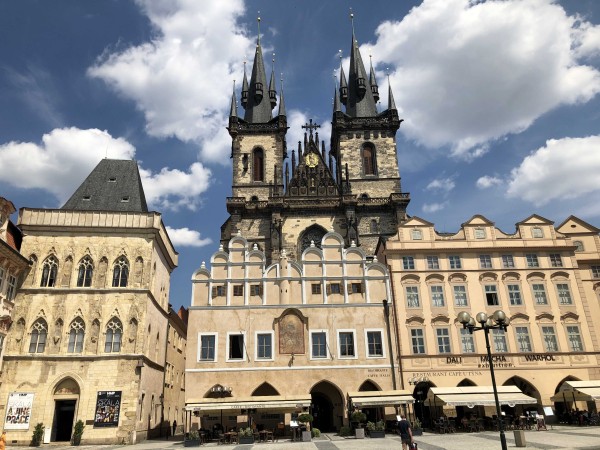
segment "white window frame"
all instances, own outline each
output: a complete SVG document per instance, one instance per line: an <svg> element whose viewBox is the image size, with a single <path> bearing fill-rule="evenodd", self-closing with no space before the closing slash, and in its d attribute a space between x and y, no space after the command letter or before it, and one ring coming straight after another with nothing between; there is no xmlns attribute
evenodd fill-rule
<svg viewBox="0 0 600 450"><path fill-rule="evenodd" d="M600 278L600 265L592 265L590 268L592 276L592 278Z"/></svg>
<svg viewBox="0 0 600 450"><path fill-rule="evenodd" d="M448 305L446 305L446 301L444 293L444 285L442 284L432 284L429 286L429 290L431 299L431 307L434 308L444 308ZM441 305L436 305L434 301L434 299L436 295L441 295ZM434 293L434 289L438 290L439 291Z"/></svg>
<svg viewBox="0 0 600 450"><path fill-rule="evenodd" d="M7 277L7 281L6 286L7 284L6 293L6 298L10 301L11 301L16 297L17 277L9 273Z"/></svg>
<svg viewBox="0 0 600 450"><path fill-rule="evenodd" d="M489 254L480 254L479 257L479 265L481 269L492 269L493 267L493 260L491 255Z"/></svg>
<svg viewBox="0 0 600 450"><path fill-rule="evenodd" d="M434 327L435 333L435 337L437 352L437 354L441 355L445 355L452 354L452 339L450 327ZM445 338L443 339L448 338L448 343L449 351L445 352L440 351L440 344L439 339L441 338ZM437 333L442 330L446 330L448 334L447 335L447 336L442 336L441 336Z"/></svg>
<svg viewBox="0 0 600 450"><path fill-rule="evenodd" d="M368 328L364 330L365 348L365 354L367 359L379 359L386 358L385 335L383 328ZM381 337L381 341L382 355L369 355L369 351L368 332L378 332Z"/></svg>
<svg viewBox="0 0 600 450"><path fill-rule="evenodd" d="M227 332L226 353L225 357L227 362L240 362L247 361L247 354L246 350L247 346L246 331L242 331L240 332ZM230 348L230 335L243 335L243 353L242 358L238 358L234 359L229 358Z"/></svg>
<svg viewBox="0 0 600 450"><path fill-rule="evenodd" d="M548 296L546 287L544 282L531 282L531 287L534 303L534 305L548 305ZM536 285L541 285L542 287L542 291L544 295L545 302L543 303L538 302L538 298L536 294L540 290L536 290L534 286L538 286Z"/></svg>
<svg viewBox="0 0 600 450"><path fill-rule="evenodd" d="M527 253L529 254L525 254L527 268L540 268L538 255L534 253Z"/></svg>
<svg viewBox="0 0 600 450"><path fill-rule="evenodd" d="M457 270L462 269L462 263L460 255L450 255L449 254L448 259L449 266L451 270Z"/></svg>
<svg viewBox="0 0 600 450"><path fill-rule="evenodd" d="M514 329L515 341L517 349L520 353L530 353L534 350L533 346L533 342L531 337L531 333L528 325L526 324L516 323L518 324L510 324ZM529 348L528 350L521 347L520 339L519 337L524 334L518 332L518 328L523 328L526 330L526 334Z"/></svg>
<svg viewBox="0 0 600 450"><path fill-rule="evenodd" d="M519 283L512 282L506 284L506 288L509 302L509 306L524 306L524 302L523 297L521 286ZM514 302L514 298L518 298L518 303ZM516 286L516 290L514 289L511 290L511 288L515 288Z"/></svg>
<svg viewBox="0 0 600 450"><path fill-rule="evenodd" d="M426 256L427 266L428 270L439 270L439 257L435 255L428 255Z"/></svg>
<svg viewBox="0 0 600 450"><path fill-rule="evenodd" d="M584 352L584 343L582 337L581 328L579 324L575 323L564 323L565 331L567 336L567 340L570 351L575 353ZM579 344L580 348L576 350L572 344L571 336L573 335L569 332L569 328L576 328L577 330L576 336L577 335L579 339Z"/></svg>
<svg viewBox="0 0 600 450"><path fill-rule="evenodd" d="M569 282L565 280L566 281L559 281L555 282L555 287L557 295L557 297L559 305L573 305L574 303L573 298L572 291L570 288L570 284ZM568 293L569 301L570 302L564 302L563 303L561 294L562 290L559 286L566 286L566 292Z"/></svg>
<svg viewBox="0 0 600 450"><path fill-rule="evenodd" d="M7 271L4 267L0 267L0 293L1 295L4 291L3 292L5 278L6 278Z"/></svg>
<svg viewBox="0 0 600 450"><path fill-rule="evenodd" d="M403 256L402 258L402 262L403 270L415 270L415 260L413 256Z"/></svg>
<svg viewBox="0 0 600 450"><path fill-rule="evenodd" d="M409 335L411 350L411 354L416 355L423 355L427 354L427 345L425 333L425 328L423 327L409 327ZM423 351L424 352L414 352L415 345L414 344L413 339L422 339L423 345L422 343ZM415 337L413 336L412 331L413 330L417 330L421 331L421 336Z"/></svg>
<svg viewBox="0 0 600 450"><path fill-rule="evenodd" d="M491 332L491 343L494 349L494 352L499 354L502 353L509 353L510 349L507 336L507 332L502 329L498 328L496 329L492 329ZM499 350L499 346L498 348L496 341L496 336L500 336L503 337L505 351Z"/></svg>
<svg viewBox="0 0 600 450"><path fill-rule="evenodd" d="M325 329L310 329L309 332L310 357L310 360L325 360L330 358L331 354L329 346L329 331ZM313 351L313 333L325 333L325 342L326 352L325 356L314 356Z"/></svg>
<svg viewBox="0 0 600 450"><path fill-rule="evenodd" d="M463 284L454 284L450 286L452 286L452 290L453 302L455 307L467 307L469 306L469 302L467 286ZM456 290L457 286L459 288L463 288L465 292L461 292L461 294L464 293L465 300L465 304L459 304L457 303Z"/></svg>
<svg viewBox="0 0 600 450"><path fill-rule="evenodd" d="M458 330L460 341L460 346L462 353L468 354L473 353L477 353L476 340L475 342L474 336L471 332L470 334L469 329L460 327ZM464 341L465 337L469 339L472 346L472 351L469 351L465 349Z"/></svg>
<svg viewBox="0 0 600 450"><path fill-rule="evenodd" d="M564 264L562 259L562 255L559 253L550 253L549 256L550 266L554 268L564 267Z"/></svg>
<svg viewBox="0 0 600 450"><path fill-rule="evenodd" d="M500 306L501 304L498 288L498 286L497 282L488 282L483 285L485 304L486 307ZM496 305L490 304L487 301L487 294L489 293L495 293L496 295L497 303ZM487 286L492 286L495 288L493 292L486 289Z"/></svg>
<svg viewBox="0 0 600 450"><path fill-rule="evenodd" d="M415 284L406 284L408 285L404 285L404 292L406 299L406 307L409 308L420 308L421 306L419 285ZM417 305L410 305L409 303L408 288L416 288L417 301Z"/></svg>
<svg viewBox="0 0 600 450"><path fill-rule="evenodd" d="M356 334L356 329L336 329L337 342L337 346L336 344L338 355L338 359L357 359L358 357ZM343 333L352 333L353 338L354 354L353 356L342 356L341 351L341 345L340 334Z"/></svg>
<svg viewBox="0 0 600 450"><path fill-rule="evenodd" d="M505 268L515 268L514 259L513 255L511 254L503 254L502 256L501 254L502 263L502 267Z"/></svg>
<svg viewBox="0 0 600 450"><path fill-rule="evenodd" d="M266 330L262 331L255 331L255 340L254 344L255 354L255 361L259 362L268 361L274 361L275 357L275 347L274 330ZM271 335L271 358L259 357L259 350L258 346L259 342L258 339L258 335Z"/></svg>
<svg viewBox="0 0 600 450"><path fill-rule="evenodd" d="M548 353L555 353L560 351L560 348L555 325L552 323L539 323L540 331L545 352ZM547 342L546 336L553 336L556 348L554 349L549 349ZM552 334L548 333L548 334L544 333L544 328L552 329L553 333Z"/></svg>
<svg viewBox="0 0 600 450"><path fill-rule="evenodd" d="M198 332L198 337L197 361L197 362L204 363L212 363L218 361L218 332ZM202 341L203 336L215 336L214 358L213 360L201 359Z"/></svg>

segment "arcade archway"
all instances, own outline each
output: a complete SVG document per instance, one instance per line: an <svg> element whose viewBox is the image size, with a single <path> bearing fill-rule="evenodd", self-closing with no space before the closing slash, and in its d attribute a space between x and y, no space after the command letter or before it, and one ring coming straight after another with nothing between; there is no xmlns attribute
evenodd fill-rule
<svg viewBox="0 0 600 450"><path fill-rule="evenodd" d="M314 418L313 426L323 432L331 432L339 430L343 424L343 418L344 414L343 409L344 402L338 387L327 381L322 381L313 386L310 392L312 400L312 414Z"/></svg>
<svg viewBox="0 0 600 450"><path fill-rule="evenodd" d="M414 409L415 416L419 419L423 427L431 427L434 412L433 411L434 407L428 404L426 401L430 387L436 387L435 384L430 381L420 381L415 387L413 391L413 397L415 398Z"/></svg>
<svg viewBox="0 0 600 450"><path fill-rule="evenodd" d="M361 409L363 413L365 413L367 417L367 421L376 422L385 418L384 407L373 407L367 408L365 407ZM371 380L367 380L363 382L359 388L359 392L363 392L378 391L382 390Z"/></svg>
<svg viewBox="0 0 600 450"><path fill-rule="evenodd" d="M543 415L541 396L536 387L528 381L518 376L513 376L503 383L504 386L517 386L524 394L537 400L537 405L516 405L512 407L508 405L503 405L502 408L506 413L507 415L514 416L521 416L527 411L536 412Z"/></svg>

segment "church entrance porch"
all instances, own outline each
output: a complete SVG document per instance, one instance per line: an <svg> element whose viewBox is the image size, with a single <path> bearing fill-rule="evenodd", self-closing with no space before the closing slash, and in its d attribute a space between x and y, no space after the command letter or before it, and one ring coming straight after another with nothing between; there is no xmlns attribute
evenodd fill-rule
<svg viewBox="0 0 600 450"><path fill-rule="evenodd" d="M71 435L74 423L76 400L56 400L55 405L53 433L55 437L53 441L71 441Z"/></svg>

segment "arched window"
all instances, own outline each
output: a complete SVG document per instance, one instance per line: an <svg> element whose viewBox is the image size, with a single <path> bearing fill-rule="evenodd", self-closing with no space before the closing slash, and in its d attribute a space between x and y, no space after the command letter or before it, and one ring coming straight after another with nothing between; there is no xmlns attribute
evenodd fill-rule
<svg viewBox="0 0 600 450"><path fill-rule="evenodd" d="M57 277L58 264L56 259L54 256L50 256L44 261L43 266L41 282L40 287L54 287L56 283Z"/></svg>
<svg viewBox="0 0 600 450"><path fill-rule="evenodd" d="M262 149L258 148L253 150L253 156L252 165L253 173L253 181L264 181L264 153Z"/></svg>
<svg viewBox="0 0 600 450"><path fill-rule="evenodd" d="M113 276L112 287L126 287L128 282L129 266L128 261L126 257L122 256L115 263L113 271Z"/></svg>
<svg viewBox="0 0 600 450"><path fill-rule="evenodd" d="M87 256L80 261L78 270L77 287L90 287L92 279L93 271L93 264L91 258Z"/></svg>
<svg viewBox="0 0 600 450"><path fill-rule="evenodd" d="M363 164L363 169L364 175L376 175L376 160L375 149L372 144L367 144L363 146L362 152Z"/></svg>
<svg viewBox="0 0 600 450"><path fill-rule="evenodd" d="M106 329L105 352L107 353L116 352L120 352L121 346L123 329L121 321L117 318L113 317L107 325Z"/></svg>
<svg viewBox="0 0 600 450"><path fill-rule="evenodd" d="M29 349L29 353L44 353L46 341L48 329L47 322L43 319L39 319L34 322L32 327L30 344Z"/></svg>
<svg viewBox="0 0 600 450"><path fill-rule="evenodd" d="M325 229L318 225L313 225L305 230L300 237L298 243L298 247L299 255L301 255L304 250L312 245L313 242L316 247L321 248L321 242L323 237L327 232Z"/></svg>
<svg viewBox="0 0 600 450"><path fill-rule="evenodd" d="M68 348L68 353L81 353L83 349L83 343L85 335L85 325L82 319L79 317L72 321L70 326Z"/></svg>

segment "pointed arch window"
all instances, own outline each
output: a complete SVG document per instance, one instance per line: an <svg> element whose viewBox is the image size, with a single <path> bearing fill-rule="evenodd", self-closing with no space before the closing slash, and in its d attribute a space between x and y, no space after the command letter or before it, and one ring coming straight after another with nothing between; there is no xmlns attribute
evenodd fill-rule
<svg viewBox="0 0 600 450"><path fill-rule="evenodd" d="M40 287L54 287L56 283L57 278L58 264L57 260L54 256L50 256L44 261L43 266L41 282Z"/></svg>
<svg viewBox="0 0 600 450"><path fill-rule="evenodd" d="M116 261L114 266L113 273L112 287L126 287L128 282L129 269L129 265L128 261L126 257L122 256Z"/></svg>
<svg viewBox="0 0 600 450"><path fill-rule="evenodd" d="M72 321L70 326L68 348L68 353L81 353L83 349L83 343L85 335L85 324L81 318L77 318Z"/></svg>
<svg viewBox="0 0 600 450"><path fill-rule="evenodd" d="M48 327L46 321L43 319L39 319L34 322L32 327L30 344L29 349L29 353L44 353L47 337Z"/></svg>
<svg viewBox="0 0 600 450"><path fill-rule="evenodd" d="M376 154L374 146L371 144L365 144L362 149L363 169L364 175L376 175Z"/></svg>
<svg viewBox="0 0 600 450"><path fill-rule="evenodd" d="M120 352L122 339L123 329L122 322L114 316L109 322L106 329L105 352L108 353L114 352L116 353Z"/></svg>
<svg viewBox="0 0 600 450"><path fill-rule="evenodd" d="M77 287L90 287L92 279L93 273L93 264L91 259L88 255L80 261L78 270Z"/></svg>
<svg viewBox="0 0 600 450"><path fill-rule="evenodd" d="M252 164L253 176L253 181L257 181L264 182L264 151L260 148L256 148L253 152Z"/></svg>

